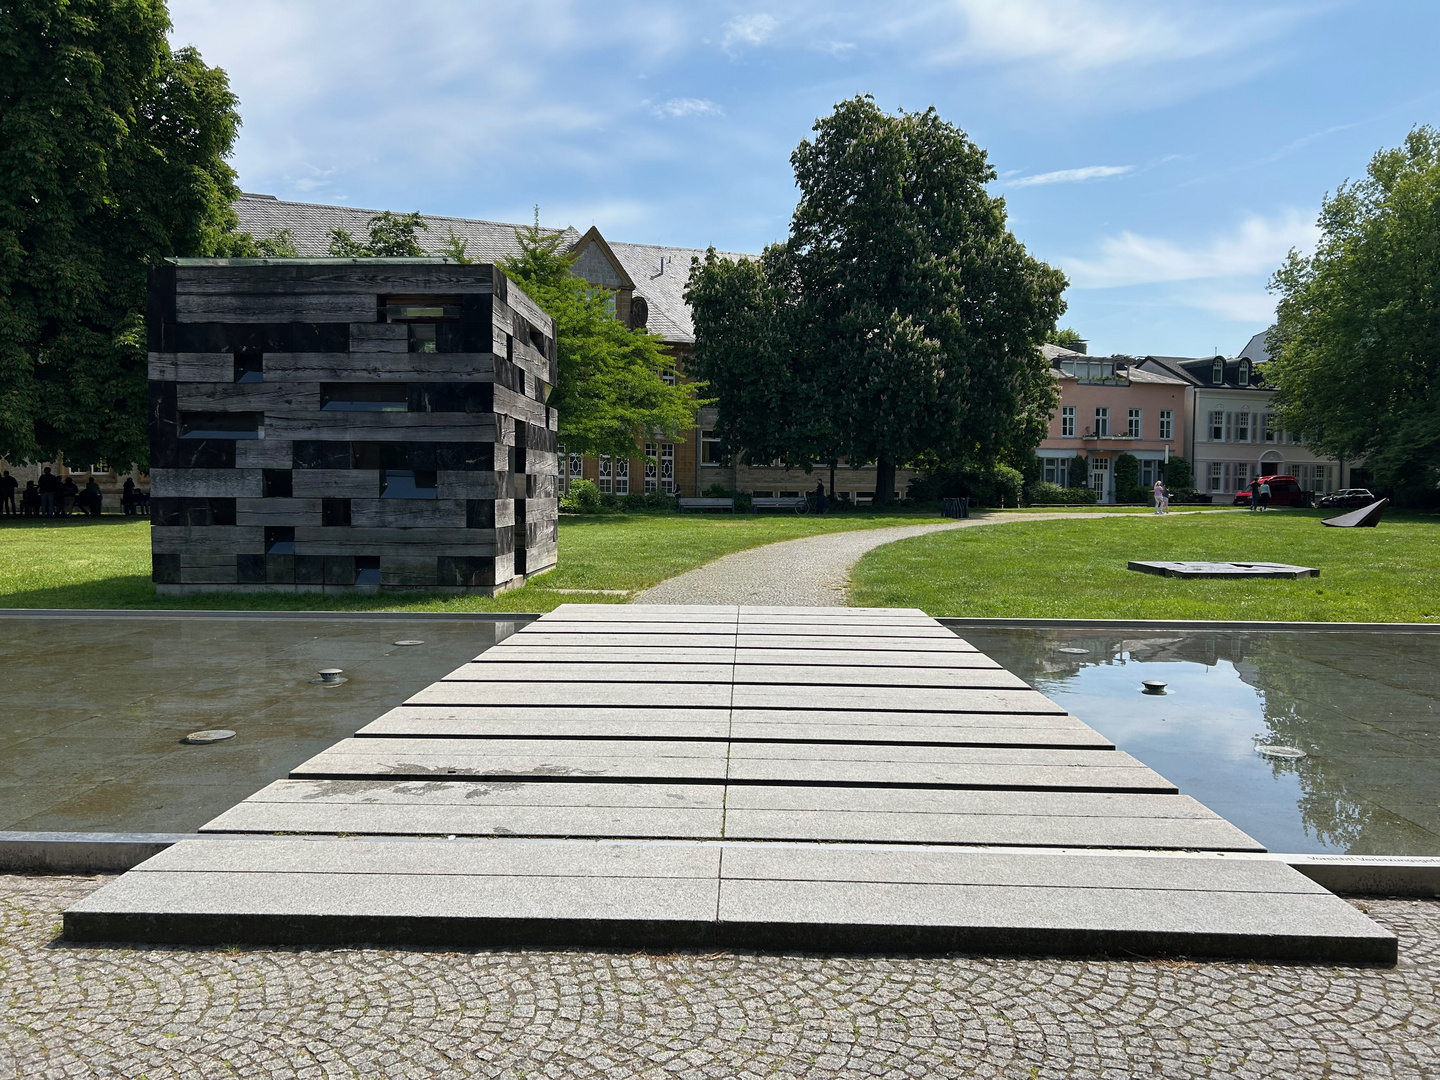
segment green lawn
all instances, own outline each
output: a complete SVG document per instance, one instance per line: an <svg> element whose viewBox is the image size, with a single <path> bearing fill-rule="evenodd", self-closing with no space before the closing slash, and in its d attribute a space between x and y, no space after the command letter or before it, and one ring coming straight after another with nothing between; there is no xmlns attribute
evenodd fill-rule
<svg viewBox="0 0 1440 1080"><path fill-rule="evenodd" d="M935 616L1421 622L1440 621L1440 516L1391 512L1377 529L1322 528L1319 519L1331 512L1278 510L1262 514L1243 512L1106 517L1102 519L1013 523L939 533L880 547L865 556L852 574L851 603L864 606L918 607ZM1322 570L1319 579L1240 581L1188 581L1144 575L1125 569L1130 559L1187 560L1266 560L1312 566Z"/></svg>
<svg viewBox="0 0 1440 1080"><path fill-rule="evenodd" d="M624 602L625 596L561 593L558 589L637 591L734 551L801 536L936 520L934 514L898 513L886 515L858 512L834 516L756 515L607 515L590 518L561 518L559 567L529 585L496 598L407 595L329 597L313 594L214 594L181 598L157 598L150 581L149 524L146 519L111 516L94 519L76 517L55 522L8 518L0 520L0 607L321 610L504 611L546 611L564 602Z"/></svg>

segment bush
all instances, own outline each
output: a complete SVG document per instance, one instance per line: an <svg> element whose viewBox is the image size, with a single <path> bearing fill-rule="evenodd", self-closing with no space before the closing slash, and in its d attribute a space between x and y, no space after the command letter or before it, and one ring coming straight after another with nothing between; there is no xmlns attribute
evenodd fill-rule
<svg viewBox="0 0 1440 1080"><path fill-rule="evenodd" d="M1089 487L1089 467L1088 460L1082 455L1077 454L1070 462L1068 473L1069 488L1074 489L1083 489Z"/></svg>
<svg viewBox="0 0 1440 1080"><path fill-rule="evenodd" d="M568 512L582 514L596 514L601 510L602 498L596 483L586 480L572 480L569 491L560 501L560 508Z"/></svg>
<svg viewBox="0 0 1440 1080"><path fill-rule="evenodd" d="M710 498L727 498L732 496L732 492L721 483L713 483L704 489L701 493L701 497Z"/></svg>
<svg viewBox="0 0 1440 1080"><path fill-rule="evenodd" d="M752 508L752 497L750 493L738 493L734 495L734 508L736 512L749 512ZM727 491L726 495L714 496L715 497L727 497L729 493Z"/></svg>
<svg viewBox="0 0 1440 1080"><path fill-rule="evenodd" d="M946 498L969 498L972 505L990 507L1018 506L1024 487L1024 477L1020 471L1005 465L995 465L987 467L969 467L961 469L942 467L911 481L906 497L913 503L934 503Z"/></svg>
<svg viewBox="0 0 1440 1080"><path fill-rule="evenodd" d="M1162 473L1165 484L1174 500L1194 492L1193 475L1190 464L1187 459L1173 455L1163 467Z"/></svg>
<svg viewBox="0 0 1440 1080"><path fill-rule="evenodd" d="M1041 481L1030 485L1025 490L1025 497L1027 504L1061 504L1072 505L1095 504L1098 500L1098 495L1092 488L1066 488L1054 483Z"/></svg>

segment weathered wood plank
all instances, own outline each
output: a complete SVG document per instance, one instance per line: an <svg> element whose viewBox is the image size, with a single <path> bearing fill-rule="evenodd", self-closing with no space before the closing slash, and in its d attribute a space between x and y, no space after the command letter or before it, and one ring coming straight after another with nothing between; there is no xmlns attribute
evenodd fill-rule
<svg viewBox="0 0 1440 1080"><path fill-rule="evenodd" d="M271 262L264 265L235 265L179 266L176 272L176 295L199 296L260 292L276 295L358 295L373 298L378 294L484 294L492 292L492 264L442 264L403 265L365 259L315 264Z"/></svg>
<svg viewBox="0 0 1440 1080"><path fill-rule="evenodd" d="M176 313L181 323L258 323L269 324L291 322L318 323L351 323L376 320L376 308L373 296L307 294L295 295L223 293L206 295L180 294L176 296Z"/></svg>
<svg viewBox="0 0 1440 1080"><path fill-rule="evenodd" d="M155 497L237 497L258 498L263 496L262 470L257 468L238 469L168 469L156 468L151 471L151 494Z"/></svg>

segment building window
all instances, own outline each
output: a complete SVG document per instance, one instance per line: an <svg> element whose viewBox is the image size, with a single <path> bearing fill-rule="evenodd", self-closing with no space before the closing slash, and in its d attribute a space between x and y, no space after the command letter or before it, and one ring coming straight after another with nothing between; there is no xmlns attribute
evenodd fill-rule
<svg viewBox="0 0 1440 1080"><path fill-rule="evenodd" d="M598 483L601 493L611 493L613 486L612 476L613 472L613 463L610 455L600 455L598 465Z"/></svg>
<svg viewBox="0 0 1440 1080"><path fill-rule="evenodd" d="M1240 386L1248 386L1250 382L1251 366L1249 360L1245 359L1240 362L1237 381Z"/></svg>
<svg viewBox="0 0 1440 1080"><path fill-rule="evenodd" d="M1224 471L1224 467L1223 463L1217 462L1211 462L1208 466L1208 491L1215 492L1223 489Z"/></svg>
<svg viewBox="0 0 1440 1080"><path fill-rule="evenodd" d="M1056 459L1050 458L1042 459L1043 475L1043 480L1048 483L1056 483L1057 470L1056 467L1057 463Z"/></svg>
<svg viewBox="0 0 1440 1080"><path fill-rule="evenodd" d="M1210 435L1212 441L1224 441L1225 415L1224 410L1215 410L1210 413Z"/></svg>
<svg viewBox="0 0 1440 1080"><path fill-rule="evenodd" d="M1137 408L1132 408L1128 410L1128 424L1127 433L1129 437L1137 439L1142 437L1142 410Z"/></svg>
<svg viewBox="0 0 1440 1080"><path fill-rule="evenodd" d="M712 430L705 430L701 432L702 455L702 464L708 466L717 466L722 464L719 439Z"/></svg>
<svg viewBox="0 0 1440 1080"><path fill-rule="evenodd" d="M1109 407L1098 407L1095 409L1094 434L1098 437L1108 437L1109 433Z"/></svg>
<svg viewBox="0 0 1440 1080"><path fill-rule="evenodd" d="M1234 432L1235 442L1250 442L1250 413L1246 411L1235 413Z"/></svg>
<svg viewBox="0 0 1440 1080"><path fill-rule="evenodd" d="M1153 459L1141 459L1140 464L1140 485L1143 489L1152 487L1158 477L1159 462Z"/></svg>
<svg viewBox="0 0 1440 1080"><path fill-rule="evenodd" d="M1221 385L1224 381L1224 362L1222 357L1215 357L1212 363L1212 383L1216 385Z"/></svg>
<svg viewBox="0 0 1440 1080"><path fill-rule="evenodd" d="M629 459L622 458L615 461L614 466L614 492L618 495L625 495L629 493Z"/></svg>
<svg viewBox="0 0 1440 1080"><path fill-rule="evenodd" d="M1076 406L1062 406L1061 413L1061 437L1074 437L1076 433Z"/></svg>
<svg viewBox="0 0 1440 1080"><path fill-rule="evenodd" d="M1247 463L1237 463L1234 467L1234 483L1236 490L1247 488L1250 481L1250 465Z"/></svg>
<svg viewBox="0 0 1440 1080"><path fill-rule="evenodd" d="M667 494L675 494L675 449L674 444L662 443L660 447L659 472L660 490Z"/></svg>
<svg viewBox="0 0 1440 1080"><path fill-rule="evenodd" d="M672 368L666 368L661 371L660 377L663 383L667 385L675 385L676 381L676 371Z"/></svg>
<svg viewBox="0 0 1440 1080"><path fill-rule="evenodd" d="M645 454L643 482L644 486L644 493L649 494L658 491L658 444L646 442L644 449Z"/></svg>
<svg viewBox="0 0 1440 1080"><path fill-rule="evenodd" d="M1159 438L1163 441L1171 441L1173 438L1173 410L1162 410L1159 415Z"/></svg>

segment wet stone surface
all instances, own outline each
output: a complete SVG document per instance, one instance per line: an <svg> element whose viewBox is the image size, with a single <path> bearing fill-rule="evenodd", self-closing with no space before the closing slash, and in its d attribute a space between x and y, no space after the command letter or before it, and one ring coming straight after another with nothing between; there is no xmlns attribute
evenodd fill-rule
<svg viewBox="0 0 1440 1080"><path fill-rule="evenodd" d="M99 878L0 877L0 1076L293 1077L741 1077L803 1074L808 1077L1428 1077L1440 1074L1440 902L1367 901L1370 915L1401 935L1400 965L1393 969L1251 964L962 957L826 957L802 955L604 953L580 951L479 951L448 953L367 949L310 950L81 947L56 941L62 909L102 884Z"/></svg>

